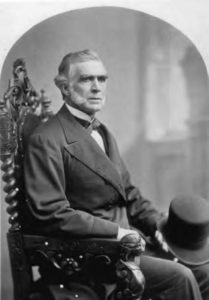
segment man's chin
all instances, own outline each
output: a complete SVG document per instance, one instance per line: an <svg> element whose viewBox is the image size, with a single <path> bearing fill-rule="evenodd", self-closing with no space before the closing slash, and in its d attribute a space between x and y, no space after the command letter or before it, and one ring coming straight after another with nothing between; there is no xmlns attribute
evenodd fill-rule
<svg viewBox="0 0 209 300"><path fill-rule="evenodd" d="M87 113L92 115L98 112L102 109L103 105L99 104L101 105L95 105L91 107L88 107L86 110Z"/></svg>

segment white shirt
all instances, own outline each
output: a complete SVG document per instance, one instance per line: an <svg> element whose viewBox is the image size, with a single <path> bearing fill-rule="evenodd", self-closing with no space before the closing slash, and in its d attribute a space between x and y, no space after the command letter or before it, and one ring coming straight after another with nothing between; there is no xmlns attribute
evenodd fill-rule
<svg viewBox="0 0 209 300"><path fill-rule="evenodd" d="M66 103L65 104L66 106L73 116L77 117L77 118L85 120L91 123L93 120L89 115L84 112L77 109L73 107ZM104 152L105 152L105 148L103 139L102 137L97 130L92 130L91 135Z"/></svg>

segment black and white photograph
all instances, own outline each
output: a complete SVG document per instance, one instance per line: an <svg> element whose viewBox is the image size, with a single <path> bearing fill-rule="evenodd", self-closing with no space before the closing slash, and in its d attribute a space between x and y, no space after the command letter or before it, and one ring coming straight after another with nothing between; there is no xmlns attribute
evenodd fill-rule
<svg viewBox="0 0 209 300"><path fill-rule="evenodd" d="M209 300L209 82L208 78L209 62L209 4L206 0L194 1L154 0L112 1L108 0L48 1L0 1L0 137L1 181L1 300Z"/></svg>

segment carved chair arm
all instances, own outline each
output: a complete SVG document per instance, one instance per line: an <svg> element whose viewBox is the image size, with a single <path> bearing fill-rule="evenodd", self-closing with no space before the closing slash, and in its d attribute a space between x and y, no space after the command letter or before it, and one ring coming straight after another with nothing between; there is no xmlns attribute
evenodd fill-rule
<svg viewBox="0 0 209 300"><path fill-rule="evenodd" d="M96 263L97 266L104 267L112 264L115 268L115 271L117 287L115 293L115 299L140 299L144 289L145 281L144 277L140 269L140 266L135 263L135 256L139 257L144 250L144 244L140 236L131 234L126 236L120 241L115 239L89 238L78 239L74 238L68 240L59 238L54 238L42 236L23 235L23 241L26 252L31 259L31 263L35 265L48 264L54 268L63 272L69 277L69 279L85 269L91 268L91 263Z"/></svg>

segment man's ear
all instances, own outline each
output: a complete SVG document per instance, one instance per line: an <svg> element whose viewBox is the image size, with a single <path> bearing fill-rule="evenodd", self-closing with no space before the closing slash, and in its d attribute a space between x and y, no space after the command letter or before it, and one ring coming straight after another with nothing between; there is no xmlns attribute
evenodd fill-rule
<svg viewBox="0 0 209 300"><path fill-rule="evenodd" d="M63 84L61 87L61 91L63 95L68 96L70 95L70 91L69 86L66 82L66 84Z"/></svg>

